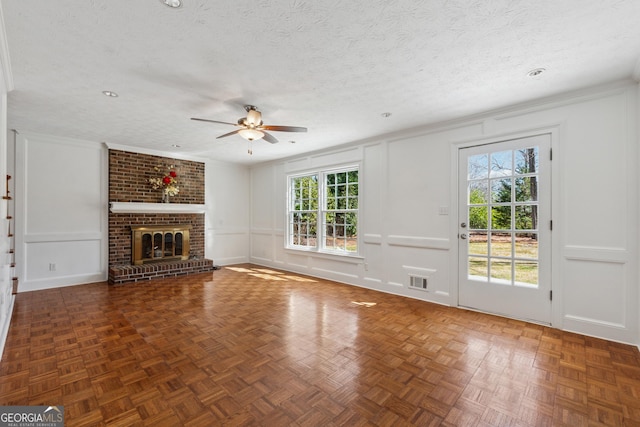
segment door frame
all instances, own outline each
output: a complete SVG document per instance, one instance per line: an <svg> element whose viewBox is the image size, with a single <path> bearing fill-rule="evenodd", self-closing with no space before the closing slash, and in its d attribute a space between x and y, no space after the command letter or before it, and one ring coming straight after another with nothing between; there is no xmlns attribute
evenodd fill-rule
<svg viewBox="0 0 640 427"><path fill-rule="evenodd" d="M470 309L459 305L459 250L458 237L459 229L458 225L459 209L459 151L465 148L501 142L544 134L549 134L551 138L552 161L550 166L551 174L551 200L551 218L553 222L553 229L551 233L551 254L550 261L551 279L550 288L553 293L551 304L551 327L562 329L562 313L561 308L563 304L562 298L560 250L563 237L561 232L562 228L558 221L560 217L558 213L561 208L561 184L564 178L558 165L562 154L559 141L564 127L564 123L554 123L546 126L541 126L515 132L495 133L490 136L483 136L450 141L450 208L449 212L450 260L450 274L451 280L450 289L451 305L459 308Z"/></svg>

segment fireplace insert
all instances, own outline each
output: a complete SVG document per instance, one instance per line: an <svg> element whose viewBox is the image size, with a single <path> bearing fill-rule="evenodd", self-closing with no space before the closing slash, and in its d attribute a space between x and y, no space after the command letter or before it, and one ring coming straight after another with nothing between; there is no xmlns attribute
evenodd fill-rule
<svg viewBox="0 0 640 427"><path fill-rule="evenodd" d="M138 265L148 263L175 260L185 260L189 259L189 235L192 225L161 225L159 226L131 226L132 232L132 260L134 265Z"/></svg>

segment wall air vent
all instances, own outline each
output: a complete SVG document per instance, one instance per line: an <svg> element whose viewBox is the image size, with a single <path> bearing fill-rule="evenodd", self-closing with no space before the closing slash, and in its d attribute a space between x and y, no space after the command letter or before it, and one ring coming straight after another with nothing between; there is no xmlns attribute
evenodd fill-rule
<svg viewBox="0 0 640 427"><path fill-rule="evenodd" d="M427 290L428 283L427 278L423 277L415 276L410 276L410 280L409 287L414 289Z"/></svg>

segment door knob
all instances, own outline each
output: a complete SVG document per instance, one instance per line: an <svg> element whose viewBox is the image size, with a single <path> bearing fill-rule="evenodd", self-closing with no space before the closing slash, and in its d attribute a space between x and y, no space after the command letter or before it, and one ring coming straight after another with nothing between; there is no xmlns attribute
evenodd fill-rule
<svg viewBox="0 0 640 427"><path fill-rule="evenodd" d="M460 225L460 227L465 228L467 227L467 224L464 222L463 221Z"/></svg>
<svg viewBox="0 0 640 427"><path fill-rule="evenodd" d="M467 239L467 235L465 234L461 234L460 237L461 239L465 240Z"/></svg>

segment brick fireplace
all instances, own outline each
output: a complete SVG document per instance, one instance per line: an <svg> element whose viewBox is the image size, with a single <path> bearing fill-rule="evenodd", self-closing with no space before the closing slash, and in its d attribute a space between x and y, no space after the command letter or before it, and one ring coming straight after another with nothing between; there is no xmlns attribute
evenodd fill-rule
<svg viewBox="0 0 640 427"><path fill-rule="evenodd" d="M204 254L205 241L204 204L204 163L172 159L150 155L109 149L109 198L110 202L109 223L109 284L120 284L158 278L174 277L195 273L214 271L213 261L205 259ZM154 229L187 227L189 231L189 253L187 259L169 259L137 265L133 263L133 229L146 228ZM162 198L161 191L153 189L149 181L171 167L175 170L180 191L176 196L171 197L171 203L160 203ZM156 171L154 167L160 167L160 172Z"/></svg>

